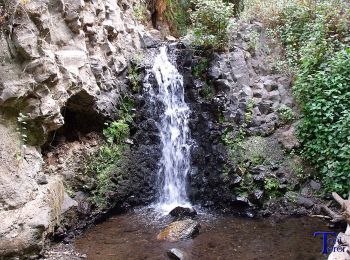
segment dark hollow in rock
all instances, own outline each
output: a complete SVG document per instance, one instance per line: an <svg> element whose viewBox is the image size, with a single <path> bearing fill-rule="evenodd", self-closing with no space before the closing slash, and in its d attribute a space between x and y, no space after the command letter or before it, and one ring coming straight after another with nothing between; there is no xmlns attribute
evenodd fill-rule
<svg viewBox="0 0 350 260"><path fill-rule="evenodd" d="M180 207L182 206L178 206L169 212L169 215L176 218L177 219L192 218L196 216L197 214L196 210L195 209L191 207L192 208Z"/></svg>

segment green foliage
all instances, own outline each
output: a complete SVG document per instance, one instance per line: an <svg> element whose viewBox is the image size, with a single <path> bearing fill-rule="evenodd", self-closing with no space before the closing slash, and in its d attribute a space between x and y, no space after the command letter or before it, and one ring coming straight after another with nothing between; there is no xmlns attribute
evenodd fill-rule
<svg viewBox="0 0 350 260"><path fill-rule="evenodd" d="M234 11L233 4L225 2L221 0L191 0L195 5L195 10L191 13L190 17L192 22L193 29L193 33L195 38L194 44L208 48L223 49L226 45L228 41L227 30L229 23L230 18L233 16Z"/></svg>
<svg viewBox="0 0 350 260"><path fill-rule="evenodd" d="M295 114L291 108L285 105L281 105L278 109L277 112L282 123L287 124L285 123L289 123L295 119Z"/></svg>
<svg viewBox="0 0 350 260"><path fill-rule="evenodd" d="M16 156L17 160L21 160L23 157L24 150L28 141L28 134L27 136L28 130L28 121L29 117L26 115L22 113L19 113L17 119L17 126L16 130L20 137L19 150L19 152L16 152Z"/></svg>
<svg viewBox="0 0 350 260"><path fill-rule="evenodd" d="M311 1L293 0L284 1L280 0L259 1L253 0L245 3L246 9L241 16L249 19L256 16L263 21L283 44L285 48L285 54L290 70L296 74L296 79L293 89L303 113L303 117L299 129L299 137L303 145L302 155L309 160L321 171L325 188L329 191L336 191L345 195L350 189L350 149L348 145L350 133L350 81L349 77L350 65L349 35L350 7L345 1L339 0L322 1L318 0ZM282 120L287 121L293 120L294 116L291 110L284 108L278 111Z"/></svg>
<svg viewBox="0 0 350 260"><path fill-rule="evenodd" d="M253 99L249 99L247 103L246 111L244 117L244 125L243 123L242 127L246 127L250 122L251 124L251 122L253 118L253 109L255 105L254 101Z"/></svg>
<svg viewBox="0 0 350 260"><path fill-rule="evenodd" d="M191 23L189 13L190 5L190 1L186 0L167 0L167 8L164 15L166 19L170 24L172 31L178 36L182 36L186 34L187 30Z"/></svg>
<svg viewBox="0 0 350 260"><path fill-rule="evenodd" d="M213 88L209 85L205 83L205 85L200 89L200 93L201 97L203 97L205 100L210 101L214 96L215 95L214 92Z"/></svg>
<svg viewBox="0 0 350 260"><path fill-rule="evenodd" d="M206 58L201 58L195 66L194 65L193 71L193 75L197 78L205 78L205 75L209 67L209 60Z"/></svg>
<svg viewBox="0 0 350 260"><path fill-rule="evenodd" d="M97 153L92 159L85 170L89 173L91 173L95 176L96 182L96 186L93 191L93 201L101 208L105 207L107 202L106 198L106 194L114 189L115 183L111 181L114 175L113 170L116 164L118 164L123 158L123 153L126 146L125 144L116 144L106 144L101 147Z"/></svg>
<svg viewBox="0 0 350 260"><path fill-rule="evenodd" d="M233 129L229 128L226 129L222 137L222 140L226 147L227 147L230 160L234 163L238 163L243 161L247 159L247 160L251 160L257 163L261 160L260 155L256 154L249 154L248 159L244 155L247 150L247 147L244 147L244 140L247 134L246 129L247 126L251 121L253 117L253 109L255 105L254 100L248 100L246 109L244 117L244 121L240 127L234 132ZM248 152L254 152L255 150L248 148Z"/></svg>
<svg viewBox="0 0 350 260"><path fill-rule="evenodd" d="M129 124L133 122L133 118L134 114L131 112L135 105L133 100L127 96L124 96L120 101L119 108L119 112L118 110L120 120L124 121L125 123Z"/></svg>
<svg viewBox="0 0 350 260"><path fill-rule="evenodd" d="M27 141L28 139L27 133L26 135L27 130L27 126L28 122L27 122L29 118L28 116L20 112L17 118L17 125L18 125L16 129L18 134L20 134L22 146L23 144L24 146Z"/></svg>
<svg viewBox="0 0 350 260"><path fill-rule="evenodd" d="M277 178L273 177L266 177L264 181L264 188L267 193L271 195L277 195L279 187L279 180Z"/></svg>
<svg viewBox="0 0 350 260"><path fill-rule="evenodd" d="M298 75L298 79L295 85L295 92L302 106L304 117L299 129L299 136L304 145L303 155L319 167L323 175L324 184L328 191L332 190L345 195L350 189L350 148L349 144L350 138L350 80L349 76L350 66L350 48L346 48L335 53L333 58L328 61L324 61L316 71L313 67L311 72L307 67L303 67Z"/></svg>
<svg viewBox="0 0 350 260"><path fill-rule="evenodd" d="M235 191L238 194L242 196L248 196L248 194L252 192L255 188L257 188L254 182L253 175L247 172L244 172L241 176L242 180L240 183L239 187L236 188Z"/></svg>
<svg viewBox="0 0 350 260"><path fill-rule="evenodd" d="M142 83L142 76L140 72L141 66L142 55L140 53L138 56L137 54L133 64L129 67L128 72L128 78L130 82L132 89L133 92L136 93L140 91L140 87Z"/></svg>
<svg viewBox="0 0 350 260"><path fill-rule="evenodd" d="M138 0L140 1L136 3L134 7L134 15L136 19L143 23L146 23L148 18L148 14L147 5L145 1L146 0Z"/></svg>
<svg viewBox="0 0 350 260"><path fill-rule="evenodd" d="M129 114L133 106L133 101L126 97L121 101L119 114L121 119L106 124L107 127L102 131L105 138L106 142L102 145L97 153L93 155L90 161L86 167L86 172L91 175L96 179L96 186L93 191L93 199L99 208L102 208L106 206L108 192L112 191L116 186L115 179L119 177L116 174L116 169L121 164L124 159L124 154L128 146L126 141L129 137L130 133L129 125L132 121L133 116Z"/></svg>
<svg viewBox="0 0 350 260"><path fill-rule="evenodd" d="M255 53L257 49L259 44L259 39L260 35L257 31L253 30L255 31L251 31L249 37L250 38L249 41L249 48L250 52L251 52Z"/></svg>
<svg viewBox="0 0 350 260"><path fill-rule="evenodd" d="M120 143L128 137L130 133L129 127L125 120L123 118L122 120L114 121L109 124L107 128L103 130L103 133L106 138L107 142L111 144L116 143Z"/></svg>

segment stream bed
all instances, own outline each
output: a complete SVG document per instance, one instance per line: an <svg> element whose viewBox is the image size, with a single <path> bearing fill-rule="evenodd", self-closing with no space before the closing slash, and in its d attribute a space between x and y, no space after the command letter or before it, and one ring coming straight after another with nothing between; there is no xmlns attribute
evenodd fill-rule
<svg viewBox="0 0 350 260"><path fill-rule="evenodd" d="M152 217L152 213L142 212L131 212L126 214L113 216L106 221L93 227L75 242L75 249L79 252L87 255L88 259L97 260L152 259L167 259L166 252L172 248L178 248L187 254L188 259L210 260L215 259L241 259L246 260L279 259L306 260L327 258L321 254L322 248L322 237L313 237L313 233L319 231L336 231L327 227L324 221L318 219L305 217L297 218L288 218L278 222L267 219L261 220L228 216L216 216L208 214L199 214L198 218L201 224L200 234L192 240L176 242L157 241L156 236L169 222L169 218L158 219Z"/></svg>

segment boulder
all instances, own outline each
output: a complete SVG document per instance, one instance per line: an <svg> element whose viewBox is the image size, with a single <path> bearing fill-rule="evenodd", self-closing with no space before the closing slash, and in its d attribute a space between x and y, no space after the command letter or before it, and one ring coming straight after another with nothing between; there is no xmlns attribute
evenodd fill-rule
<svg viewBox="0 0 350 260"><path fill-rule="evenodd" d="M277 136L278 140L287 151L291 151L292 149L297 148L301 145L300 144L296 136L296 131L294 126L292 125L284 129L281 129L277 132Z"/></svg>
<svg viewBox="0 0 350 260"><path fill-rule="evenodd" d="M301 206L304 206L305 208L309 208L313 207L314 203L311 199L304 197L299 195L298 197L297 195L296 202L297 204Z"/></svg>
<svg viewBox="0 0 350 260"><path fill-rule="evenodd" d="M187 220L182 220L173 222L167 227L160 232L157 237L158 240L164 240L172 242L189 239L193 238L199 234L200 225L197 221L190 219L185 219Z"/></svg>
<svg viewBox="0 0 350 260"><path fill-rule="evenodd" d="M48 234L52 233L55 227L59 222L63 210L67 210L75 204L68 199L64 202L65 195L63 183L61 177L56 177L46 176L44 181L41 176L42 165L43 161L38 150L30 146L20 146L20 141L18 135L10 124L6 125L0 124L0 167L1 171L0 178L0 216L1 220L0 231L0 257L11 255L22 255L34 253L38 253L41 249Z"/></svg>
<svg viewBox="0 0 350 260"><path fill-rule="evenodd" d="M192 218L196 216L197 214L196 210L193 208L192 207L190 208L178 206L169 212L170 213L168 214L177 219L183 219L187 217Z"/></svg>

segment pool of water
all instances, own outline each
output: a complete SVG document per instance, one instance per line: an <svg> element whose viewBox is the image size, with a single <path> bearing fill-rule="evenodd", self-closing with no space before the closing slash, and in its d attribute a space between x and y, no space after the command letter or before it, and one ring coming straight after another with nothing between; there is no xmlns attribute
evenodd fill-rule
<svg viewBox="0 0 350 260"><path fill-rule="evenodd" d="M203 260L222 259L228 260L237 259L249 260L278 259L306 260L327 258L321 254L322 246L322 237L313 238L313 233L317 231L335 231L329 229L324 222L318 219L305 217L301 218L289 218L276 223L267 219L259 220L226 216L215 216L207 214L199 215L198 219L201 224L200 234L192 240L176 242L157 241L156 237L160 230L165 227L169 220L157 218L146 212L134 212L115 216L92 228L75 242L75 247L78 252L86 254L88 259L99 260L150 259L167 259L166 252L172 248L177 248L185 252L189 259L199 259Z"/></svg>

